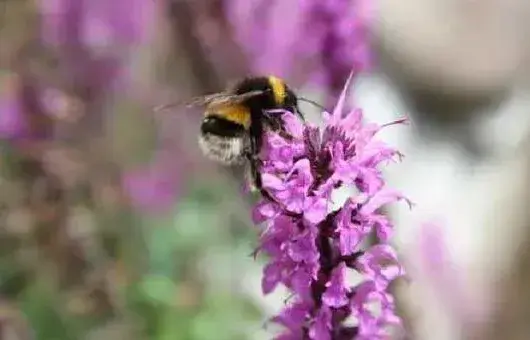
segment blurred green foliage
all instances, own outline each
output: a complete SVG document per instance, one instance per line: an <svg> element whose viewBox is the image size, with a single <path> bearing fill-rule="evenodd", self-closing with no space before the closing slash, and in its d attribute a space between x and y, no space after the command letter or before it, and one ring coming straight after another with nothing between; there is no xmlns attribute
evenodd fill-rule
<svg viewBox="0 0 530 340"><path fill-rule="evenodd" d="M64 225L66 236L55 228L39 222L25 228L22 224L2 229L0 267L0 290L8 308L20 311L35 339L170 339L174 340L211 339L221 340L258 339L266 317L254 298L241 287L248 285L249 275L259 275L261 263L250 255L256 243L258 230L250 225L248 205L244 198L228 180L195 178L189 182L174 209L166 214L147 214L122 207L112 210L86 209L93 218L85 221L88 225ZM8 144L2 144L1 160L2 223L8 223L14 211L20 209L27 214L36 213L31 190L21 190L28 171L19 169L29 165ZM70 228L86 228L90 230L81 241ZM43 233L50 233L43 242L35 228L49 228ZM60 256L78 257L79 263L71 263ZM65 204L65 208L75 214L73 207L80 204ZM9 191L19 189L19 195L4 195ZM49 239L65 237L61 243L55 243ZM58 204L55 199L46 204ZM88 197L84 205L90 206Z"/></svg>

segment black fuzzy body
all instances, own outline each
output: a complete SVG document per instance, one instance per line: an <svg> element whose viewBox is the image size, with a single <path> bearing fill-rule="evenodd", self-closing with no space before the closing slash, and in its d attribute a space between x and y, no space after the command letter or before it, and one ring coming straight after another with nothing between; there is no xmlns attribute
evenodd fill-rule
<svg viewBox="0 0 530 340"><path fill-rule="evenodd" d="M298 108L297 97L289 87L282 82L284 95L280 99L275 94L272 77L248 77L235 84L230 93L236 95L241 95L255 91L263 91L263 93L244 100L240 104L249 110L250 122L248 128L241 124L226 119L221 116L210 115L204 118L201 127L201 144L204 150L216 159L226 164L240 163L244 160L248 160L250 167L250 174L255 188L263 192L259 169L260 161L259 156L263 141L264 130L280 131L284 129L281 114L277 113L268 113L269 110L286 110L297 114L303 119ZM232 148L227 147L229 144Z"/></svg>
<svg viewBox="0 0 530 340"><path fill-rule="evenodd" d="M248 99L244 104L249 108L251 117L251 124L248 132L250 141L250 150L247 156L250 166L250 172L254 186L257 190L262 191L262 183L259 171L259 155L262 147L265 125L273 130L283 129L283 122L279 114L268 114L266 110L283 109L295 113L300 114L297 101L297 97L287 85L285 90L286 94L283 104L278 103L278 99L274 96L269 77L255 77L253 78L246 78L236 85L235 91L238 95L252 91L260 90L265 91L263 95Z"/></svg>

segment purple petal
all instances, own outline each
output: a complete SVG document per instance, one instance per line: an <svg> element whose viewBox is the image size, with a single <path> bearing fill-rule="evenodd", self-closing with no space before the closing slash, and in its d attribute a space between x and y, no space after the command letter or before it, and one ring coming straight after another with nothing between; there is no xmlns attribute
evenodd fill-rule
<svg viewBox="0 0 530 340"><path fill-rule="evenodd" d="M348 136L354 136L355 142L358 143L359 139L358 135L360 130L363 131L362 129L366 129L367 127L362 125L363 119L363 112L360 108L356 108L350 112L344 117L340 123L340 129Z"/></svg>
<svg viewBox="0 0 530 340"><path fill-rule="evenodd" d="M329 308L323 305L319 310L314 322L309 331L309 335L310 339L315 340L331 340L331 312Z"/></svg>
<svg viewBox="0 0 530 340"><path fill-rule="evenodd" d="M281 276L282 268L280 264L276 262L271 262L264 268L262 282L262 290L264 294L268 294L273 291L281 280Z"/></svg>
<svg viewBox="0 0 530 340"><path fill-rule="evenodd" d="M294 164L292 171L287 175L287 178L291 177L295 173L297 173L298 182L300 186L304 189L304 193L308 190L313 181L313 177L311 173L311 168L310 161L306 158L299 160Z"/></svg>
<svg viewBox="0 0 530 340"><path fill-rule="evenodd" d="M343 88L342 92L339 97L336 105L331 115L333 120L338 121L342 116L345 108L345 104L347 96L351 81L352 81L354 74L355 73L351 72L348 77L346 82Z"/></svg>
<svg viewBox="0 0 530 340"><path fill-rule="evenodd" d="M306 231L303 235L295 237L289 244L287 252L292 260L296 262L300 262L313 263L318 261L319 255L315 243L315 239L313 233Z"/></svg>
<svg viewBox="0 0 530 340"><path fill-rule="evenodd" d="M282 190L284 187L283 181L277 177L273 175L267 173L263 173L261 177L263 187L267 189L278 190Z"/></svg>
<svg viewBox="0 0 530 340"><path fill-rule="evenodd" d="M305 127L304 124L300 119L300 118L295 115L291 113L287 113L283 115L283 119L285 126L287 132L293 137L299 139L303 139L304 135L304 131Z"/></svg>
<svg viewBox="0 0 530 340"><path fill-rule="evenodd" d="M398 261L397 255L390 245L381 244L372 247L361 256L357 261L357 265L360 271L370 279L374 281L378 289L382 290L386 288L390 282L399 277L404 275L404 271Z"/></svg>
<svg viewBox="0 0 530 340"><path fill-rule="evenodd" d="M362 339L385 339L389 338L388 330L388 326L396 326L401 324L401 320L395 315L395 309L394 300L391 295L385 292L378 291L373 283L369 281L362 283L355 288L356 293L352 299L351 304L354 314L358 320L359 333L358 337ZM371 312L367 307L368 303L374 303L380 307L381 313L377 314Z"/></svg>
<svg viewBox="0 0 530 340"><path fill-rule="evenodd" d="M325 219L328 214L328 200L325 198L313 197L309 197L305 199L304 206L304 218L310 223L315 225L321 222Z"/></svg>
<svg viewBox="0 0 530 340"><path fill-rule="evenodd" d="M386 216L381 215L378 215L370 217L371 220L374 224L376 232L376 234L380 242L384 243L388 241L389 240L393 233L393 227L392 225Z"/></svg>
<svg viewBox="0 0 530 340"><path fill-rule="evenodd" d="M303 334L302 330L298 330L294 331L289 331L281 334L274 338L276 340L297 340L302 339L304 335Z"/></svg>
<svg viewBox="0 0 530 340"><path fill-rule="evenodd" d="M277 194L276 196L280 201L280 202L284 204L286 209L289 211L297 214L302 213L304 205L304 200L305 198L303 193L298 192L290 192L286 190L286 191Z"/></svg>
<svg viewBox="0 0 530 340"><path fill-rule="evenodd" d="M371 281L365 281L359 284L353 289L354 293L350 301L351 306L353 311L355 311L357 315L361 315L365 313L364 306L377 292L376 287L374 282L370 280Z"/></svg>
<svg viewBox="0 0 530 340"><path fill-rule="evenodd" d="M384 185L384 181L382 177L381 173L377 168L365 167L358 167L358 176L355 181L357 188L362 192L370 196L376 194Z"/></svg>
<svg viewBox="0 0 530 340"><path fill-rule="evenodd" d="M366 147L362 149L362 153L360 153L358 159L359 163L365 166L370 166L374 167L378 165L383 161L387 160L391 160L394 156L398 154L397 150L387 147L385 143L379 142L370 142Z"/></svg>
<svg viewBox="0 0 530 340"><path fill-rule="evenodd" d="M312 272L317 267L311 266L299 266L295 272L291 275L290 280L290 284L293 291L303 298L306 298L310 296L310 288L313 277Z"/></svg>
<svg viewBox="0 0 530 340"><path fill-rule="evenodd" d="M285 216L280 215L273 219L263 233L261 239L261 249L267 253L272 256L276 256L280 257L283 252L284 244L288 242L296 226L291 219Z"/></svg>
<svg viewBox="0 0 530 340"><path fill-rule="evenodd" d="M345 284L344 274L346 267L344 263L341 263L338 267L333 270L332 275L330 281L326 284L327 288L323 296L323 301L327 306L336 308L344 306L348 303L348 299L346 295L347 291Z"/></svg>
<svg viewBox="0 0 530 340"><path fill-rule="evenodd" d="M399 200L405 197L398 191L391 189L383 189L374 194L370 199L361 209L361 214L366 215L374 213L378 209L387 204L392 203Z"/></svg>
<svg viewBox="0 0 530 340"><path fill-rule="evenodd" d="M345 228L339 230L339 237L340 251L341 255L348 255L354 253L361 240L362 236L359 230L352 228Z"/></svg>
<svg viewBox="0 0 530 340"><path fill-rule="evenodd" d="M270 202L264 201L255 206L254 208L252 212L253 212L253 222L257 224L261 223L270 219L277 215L280 211L280 209L277 204Z"/></svg>
<svg viewBox="0 0 530 340"><path fill-rule="evenodd" d="M272 320L286 327L292 331L296 331L304 322L309 315L312 306L306 302L301 302L299 301L285 307L281 313Z"/></svg>
<svg viewBox="0 0 530 340"><path fill-rule="evenodd" d="M331 150L332 150L331 155L332 159L337 162L343 160L344 160L344 146L342 142L341 141L337 141L333 146Z"/></svg>

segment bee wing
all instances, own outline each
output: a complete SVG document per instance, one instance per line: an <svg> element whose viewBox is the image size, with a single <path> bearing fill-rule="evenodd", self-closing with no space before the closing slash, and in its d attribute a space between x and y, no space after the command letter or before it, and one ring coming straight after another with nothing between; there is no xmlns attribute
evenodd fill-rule
<svg viewBox="0 0 530 340"><path fill-rule="evenodd" d="M222 92L220 93L216 93L209 95L196 97L186 103L186 107L191 107L204 105L211 104L211 103L226 97L230 95L229 94Z"/></svg>
<svg viewBox="0 0 530 340"><path fill-rule="evenodd" d="M228 94L220 93L215 93L210 95L200 96L193 98L190 100L182 100L169 103L160 105L155 107L154 110L158 112L159 111L165 110L169 108L176 107L185 107L189 108L197 106L206 105L218 99L226 96Z"/></svg>
<svg viewBox="0 0 530 340"><path fill-rule="evenodd" d="M256 91L252 91L242 94L234 96L237 98L233 99L239 103L247 99L257 96L261 95L266 91L258 90L254 90Z"/></svg>
<svg viewBox="0 0 530 340"><path fill-rule="evenodd" d="M242 94L224 94L214 99L208 103L212 107L210 108L215 108L224 106L232 104L238 104L248 99L253 97L258 96L265 92L257 89L256 91L252 91Z"/></svg>
<svg viewBox="0 0 530 340"><path fill-rule="evenodd" d="M210 105L213 107L217 107L224 106L236 103L240 103L247 99L260 95L264 93L264 91L259 90L255 91L251 91L243 94L234 95L234 94L224 92L211 94L212 95L199 96L187 101L178 101L171 103L161 105L157 106L154 110L158 112L169 108L174 107L184 106L188 108L198 106L206 105Z"/></svg>

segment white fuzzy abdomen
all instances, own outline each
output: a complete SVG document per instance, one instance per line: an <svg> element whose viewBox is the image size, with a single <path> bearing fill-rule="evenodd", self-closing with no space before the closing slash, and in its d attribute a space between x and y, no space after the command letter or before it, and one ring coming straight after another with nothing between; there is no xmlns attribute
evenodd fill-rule
<svg viewBox="0 0 530 340"><path fill-rule="evenodd" d="M242 164L245 160L246 145L245 138L239 137L221 137L210 134L204 134L199 137L199 145L202 151L208 158L226 165Z"/></svg>

